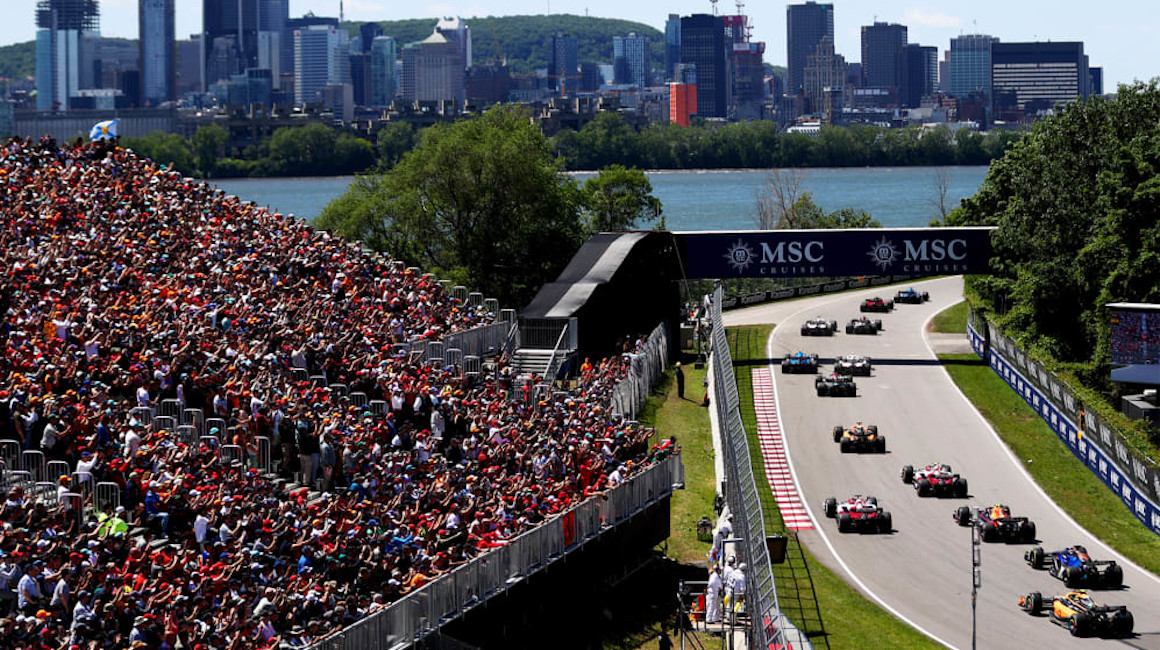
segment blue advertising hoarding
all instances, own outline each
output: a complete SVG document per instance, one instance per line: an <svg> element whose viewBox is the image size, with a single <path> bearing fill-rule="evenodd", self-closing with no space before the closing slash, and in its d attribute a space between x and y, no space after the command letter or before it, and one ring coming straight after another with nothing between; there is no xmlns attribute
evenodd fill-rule
<svg viewBox="0 0 1160 650"><path fill-rule="evenodd" d="M683 258L688 279L703 279L866 276L887 274L902 275L976 274L989 272L988 263L992 253L990 237L992 227L964 228L855 229L710 232L674 232Z"/></svg>

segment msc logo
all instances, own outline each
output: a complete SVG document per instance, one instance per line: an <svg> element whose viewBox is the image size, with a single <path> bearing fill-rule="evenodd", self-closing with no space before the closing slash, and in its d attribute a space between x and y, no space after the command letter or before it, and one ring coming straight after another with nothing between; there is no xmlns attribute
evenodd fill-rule
<svg viewBox="0 0 1160 650"><path fill-rule="evenodd" d="M917 241L911 240L903 240L902 251L898 250L893 242L884 237L872 245L871 249L867 254L871 259L882 271L886 271L901 256L904 262L935 262L952 261L957 262L967 259L967 242L963 239L926 239Z"/></svg>
<svg viewBox="0 0 1160 650"><path fill-rule="evenodd" d="M754 249L746 242L740 239L726 250L724 257L737 273L744 273L747 268L755 262L761 265L781 264L818 263L823 260L823 242L817 241L799 241L779 242L772 246L768 243L762 242L758 244L760 248L760 258L756 255Z"/></svg>
<svg viewBox="0 0 1160 650"><path fill-rule="evenodd" d="M737 273L743 273L753 261L754 253L751 247L740 238L736 243L729 247L724 257Z"/></svg>

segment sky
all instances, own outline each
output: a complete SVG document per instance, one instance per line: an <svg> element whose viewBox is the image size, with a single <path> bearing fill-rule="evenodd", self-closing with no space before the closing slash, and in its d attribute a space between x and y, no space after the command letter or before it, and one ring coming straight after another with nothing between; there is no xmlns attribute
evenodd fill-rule
<svg viewBox="0 0 1160 650"><path fill-rule="evenodd" d="M1106 0L1097 4L1072 0L1026 2L1017 0L976 0L960 3L922 3L906 0L834 0L836 50L852 62L860 59L860 27L878 21L907 24L910 42L938 46L941 52L949 47L949 38L962 34L983 33L999 37L1002 41L1058 41L1083 40L1091 65L1104 67L1105 92L1112 92L1118 84L1160 76L1160 4L1149 0ZM440 0L411 3L395 0L344 0L345 18L358 21L386 20L457 15L468 19L473 16L565 13L632 20L662 29L668 14L712 13L709 0ZM748 2L743 6L753 28L753 40L766 42L766 61L776 65L786 65L786 4L764 0ZM0 45L35 39L34 9L37 0L3 0L7 18L0 22ZM137 0L101 0L101 33L106 36L137 38ZM201 0L176 0L178 39L201 30ZM338 16L339 0L290 0L290 16L300 16L309 11L321 16ZM719 14L737 14L737 3L723 0L717 5ZM487 35L475 34L473 40L487 39Z"/></svg>

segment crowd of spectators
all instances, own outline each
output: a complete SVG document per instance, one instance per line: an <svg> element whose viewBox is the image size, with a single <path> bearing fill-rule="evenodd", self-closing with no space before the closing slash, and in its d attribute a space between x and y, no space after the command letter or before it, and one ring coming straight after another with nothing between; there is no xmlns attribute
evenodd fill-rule
<svg viewBox="0 0 1160 650"><path fill-rule="evenodd" d="M0 315L0 437L68 464L73 473L56 478L60 494L88 494L82 513L38 491L13 487L0 505L0 640L9 648L268 648L304 646L375 611L476 556L624 479L642 465L676 450L673 440L650 446L651 431L607 414L608 396L629 365L623 357L584 363L574 391L534 399L520 388L502 355L477 374L418 362L394 345L414 338L431 339L488 322L494 316L451 298L437 283L295 220L237 200L118 147L116 141L71 145L15 139L0 148ZM159 428L133 408L157 409L167 399L226 422L193 440ZM116 484L120 506L95 513L91 493L72 481ZM283 480L262 471L260 439L266 439ZM380 414L350 398L355 391L386 403ZM324 385L302 380L302 373L325 376ZM236 459L222 453L227 444L243 451Z"/></svg>
<svg viewBox="0 0 1160 650"><path fill-rule="evenodd" d="M1112 362L1119 364L1151 364L1160 363L1160 312L1149 311L1145 312L1138 311L1114 310L1112 314L1112 323L1110 333L1110 343Z"/></svg>

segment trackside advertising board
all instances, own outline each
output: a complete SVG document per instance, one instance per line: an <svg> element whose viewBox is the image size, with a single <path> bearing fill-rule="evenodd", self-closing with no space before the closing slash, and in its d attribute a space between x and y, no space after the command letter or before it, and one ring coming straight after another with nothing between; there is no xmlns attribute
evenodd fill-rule
<svg viewBox="0 0 1160 650"><path fill-rule="evenodd" d="M855 229L710 232L674 232L683 257L687 278L703 279L917 275L973 274L989 272L988 263L992 253L989 227L965 228Z"/></svg>
<svg viewBox="0 0 1160 650"><path fill-rule="evenodd" d="M1137 518L1155 533L1160 534L1160 469L1128 448L1115 432L1094 413L1085 410L1064 385L1049 372L1030 359L1009 339L998 333L989 323L977 322L973 318L967 329L972 347L990 366L1049 426L1078 459L1082 461L1124 504ZM989 350L978 329L989 328Z"/></svg>

